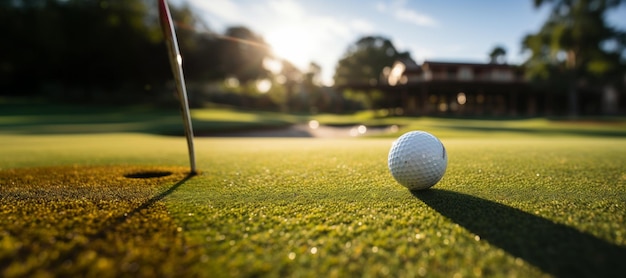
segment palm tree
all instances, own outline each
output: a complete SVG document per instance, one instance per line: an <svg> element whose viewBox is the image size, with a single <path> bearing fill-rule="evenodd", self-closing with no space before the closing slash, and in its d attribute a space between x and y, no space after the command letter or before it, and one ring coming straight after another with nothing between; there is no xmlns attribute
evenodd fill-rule
<svg viewBox="0 0 626 278"><path fill-rule="evenodd" d="M506 63L506 52L505 48L499 45L498 45L489 53L490 63L495 64L502 64Z"/></svg>
<svg viewBox="0 0 626 278"><path fill-rule="evenodd" d="M536 8L551 4L551 13L546 21L537 33L527 35L523 40L523 49L532 52L525 64L527 72L531 78L552 81L562 80L562 87L567 87L570 116L578 115L578 96L579 84L598 82L608 82L607 78L618 76L623 67L624 61L621 53L626 49L625 31L615 29L607 24L605 20L606 12L621 5L625 1L617 0L533 0ZM615 45L614 49L608 50L601 48L607 43Z"/></svg>

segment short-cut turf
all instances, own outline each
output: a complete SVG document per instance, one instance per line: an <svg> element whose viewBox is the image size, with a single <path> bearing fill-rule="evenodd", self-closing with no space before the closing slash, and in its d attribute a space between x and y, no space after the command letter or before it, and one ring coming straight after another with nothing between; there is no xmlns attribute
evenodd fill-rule
<svg viewBox="0 0 626 278"><path fill-rule="evenodd" d="M332 140L304 139L196 138L199 175L186 179L186 151L183 138L128 134L88 135L0 135L0 274L7 277L32 274L121 276L194 275L211 277L230 276L455 276L613 276L626 273L626 140L620 138L505 136L494 138L442 138L449 155L448 171L440 183L425 192L411 192L396 183L387 171L386 158L392 139ZM146 178L145 172L172 172L162 177Z"/></svg>
<svg viewBox="0 0 626 278"><path fill-rule="evenodd" d="M208 163L203 181L195 180L173 193L167 206L176 214L188 237L204 246L206 270L228 276L283 275L290 274L311 276L321 273L342 277L347 275L438 276L540 276L546 274L561 276L590 276L623 273L626 256L626 211L623 206L626 201L626 142L622 140L578 139L557 139L491 140L444 139L450 158L448 172L441 182L429 191L412 193L394 182L387 170L386 160L391 140L211 140L215 150L204 154Z"/></svg>
<svg viewBox="0 0 626 278"><path fill-rule="evenodd" d="M176 276L195 263L193 252L189 251L184 239L161 200L168 192L165 186L169 184L173 189L188 179L182 167L56 166L55 167L23 168L0 171L0 232L0 263L4 277L25 276L44 277L51 274L58 276L114 276L118 273L134 273L141 276Z"/></svg>

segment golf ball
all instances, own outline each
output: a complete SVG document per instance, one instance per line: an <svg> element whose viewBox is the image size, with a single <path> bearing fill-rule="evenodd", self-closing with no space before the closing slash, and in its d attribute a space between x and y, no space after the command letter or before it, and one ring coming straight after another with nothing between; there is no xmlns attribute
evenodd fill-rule
<svg viewBox="0 0 626 278"><path fill-rule="evenodd" d="M393 144L389 152L388 159L388 166L391 173L396 181L411 190L419 190L428 188L436 184L444 175L447 165L447 154L445 148L439 139L433 135L424 131L411 131L400 136Z"/></svg>

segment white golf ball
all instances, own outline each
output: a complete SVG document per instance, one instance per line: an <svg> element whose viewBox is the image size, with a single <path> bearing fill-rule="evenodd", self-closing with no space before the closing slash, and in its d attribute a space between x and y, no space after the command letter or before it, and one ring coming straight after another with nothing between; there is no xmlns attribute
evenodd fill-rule
<svg viewBox="0 0 626 278"><path fill-rule="evenodd" d="M396 181L411 190L419 190L428 188L436 184L443 176L446 170L447 164L447 154L445 148L439 139L433 135L424 131L412 131L402 135L393 143L388 156L388 166L391 173Z"/></svg>

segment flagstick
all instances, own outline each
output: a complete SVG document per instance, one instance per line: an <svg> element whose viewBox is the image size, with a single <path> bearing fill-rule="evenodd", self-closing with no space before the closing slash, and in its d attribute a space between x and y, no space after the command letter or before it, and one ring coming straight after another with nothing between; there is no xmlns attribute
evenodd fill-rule
<svg viewBox="0 0 626 278"><path fill-rule="evenodd" d="M170 12L166 0L159 0L159 13L163 30L169 53L169 59L176 83L177 90L181 105L181 109L187 142L190 162L190 174L196 174L195 151L194 152L193 131L190 113L184 76L182 68L182 57L181 57L177 41L175 30Z"/></svg>

